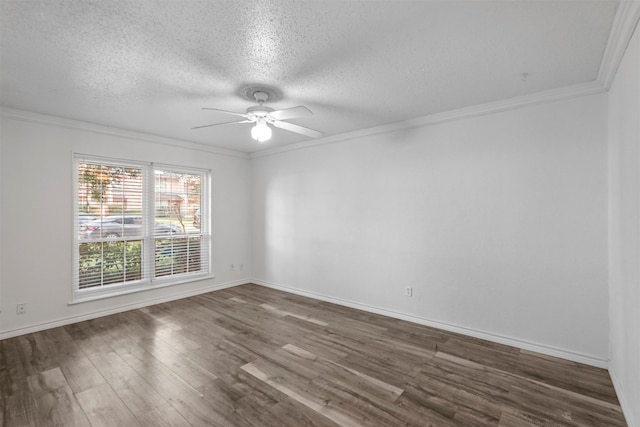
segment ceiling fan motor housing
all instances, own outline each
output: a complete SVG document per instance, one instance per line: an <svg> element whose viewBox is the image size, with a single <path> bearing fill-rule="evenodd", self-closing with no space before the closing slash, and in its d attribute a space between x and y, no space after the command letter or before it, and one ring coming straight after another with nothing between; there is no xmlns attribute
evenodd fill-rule
<svg viewBox="0 0 640 427"><path fill-rule="evenodd" d="M246 113L249 115L253 115L257 117L265 117L270 113L274 111L274 109L272 108L259 105L260 106L255 106L247 108Z"/></svg>

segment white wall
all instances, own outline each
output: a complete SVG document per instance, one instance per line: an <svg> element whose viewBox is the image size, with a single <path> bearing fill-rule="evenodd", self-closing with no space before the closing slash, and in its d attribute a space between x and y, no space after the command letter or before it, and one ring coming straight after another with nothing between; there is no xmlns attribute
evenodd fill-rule
<svg viewBox="0 0 640 427"><path fill-rule="evenodd" d="M637 29L628 47L609 93L608 135L609 139L610 213L610 358L610 371L629 425L640 426L640 33Z"/></svg>
<svg viewBox="0 0 640 427"><path fill-rule="evenodd" d="M244 281L251 277L261 281L406 316L500 339L594 364L604 364L607 356L606 173L606 95L593 95L447 123L410 129L253 159L253 173L248 159L164 144L133 137L128 133L113 134L4 117L0 125L1 193L0 338L37 329ZM199 167L212 168L213 232L213 267L215 279L70 306L72 235L72 152ZM255 271L229 272L229 263L252 265ZM27 315L15 315L16 303L28 303ZM412 299L402 296L407 284L415 289Z"/></svg>
<svg viewBox="0 0 640 427"><path fill-rule="evenodd" d="M51 118L46 120L64 125L32 122L3 117L0 125L1 153L1 217L0 308L0 338L21 334L29 331L146 304L152 301L174 298L244 281L251 275L250 164L248 158L229 156L189 148L189 144L168 145L151 141L166 141L151 137L139 139L132 133L113 131L121 135L73 128L77 126L110 131L103 128ZM216 279L196 282L69 306L72 280L72 152L135 160L212 169L212 269ZM27 303L27 315L16 315L16 303ZM228 270L231 263L248 266L241 272Z"/></svg>
<svg viewBox="0 0 640 427"><path fill-rule="evenodd" d="M466 332L606 367L608 326L607 295L606 95L599 94L455 121L255 158L253 173L254 246L253 255L254 279L262 283L403 316L429 324L432 320L447 328L469 328ZM413 286L413 298L403 296L404 286Z"/></svg>

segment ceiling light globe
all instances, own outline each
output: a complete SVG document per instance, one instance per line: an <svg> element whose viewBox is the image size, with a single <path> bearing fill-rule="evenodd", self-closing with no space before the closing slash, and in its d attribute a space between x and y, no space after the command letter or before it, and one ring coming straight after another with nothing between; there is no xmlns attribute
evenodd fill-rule
<svg viewBox="0 0 640 427"><path fill-rule="evenodd" d="M268 141L272 135L272 131L265 121L258 121L255 127L251 128L251 135L253 139L260 143Z"/></svg>

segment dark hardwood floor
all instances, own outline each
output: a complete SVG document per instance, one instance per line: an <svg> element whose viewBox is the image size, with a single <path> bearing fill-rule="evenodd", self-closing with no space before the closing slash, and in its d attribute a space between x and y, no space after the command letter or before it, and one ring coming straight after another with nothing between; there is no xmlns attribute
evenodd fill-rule
<svg viewBox="0 0 640 427"><path fill-rule="evenodd" d="M57 425L130 426L361 426L621 426L626 425L607 371L514 348L256 286L246 285L0 341L1 426Z"/></svg>

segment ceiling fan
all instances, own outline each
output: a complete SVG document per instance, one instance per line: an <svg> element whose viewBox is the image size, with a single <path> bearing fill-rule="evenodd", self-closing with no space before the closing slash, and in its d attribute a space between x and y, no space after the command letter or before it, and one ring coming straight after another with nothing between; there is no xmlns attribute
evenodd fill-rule
<svg viewBox="0 0 640 427"><path fill-rule="evenodd" d="M194 127L191 129L198 129L208 127L231 124L252 123L256 124L251 130L251 135L253 139L260 143L268 141L272 135L272 131L269 125L285 130L293 132L314 138L324 135L325 133L284 121L286 120L301 117L310 116L314 114L305 106L298 106L286 109L275 110L262 104L269 99L269 92L257 90L251 94L255 100L260 105L247 108L246 113L238 113L220 109L203 107L202 110L210 110L217 111L236 116L244 117L244 120L212 124Z"/></svg>

